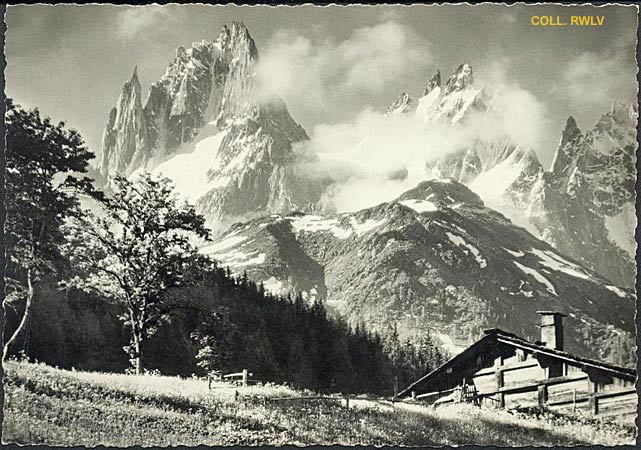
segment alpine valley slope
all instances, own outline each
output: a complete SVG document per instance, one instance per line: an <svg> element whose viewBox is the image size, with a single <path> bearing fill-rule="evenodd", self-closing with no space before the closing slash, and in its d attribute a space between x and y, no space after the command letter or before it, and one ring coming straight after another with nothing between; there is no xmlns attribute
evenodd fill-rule
<svg viewBox="0 0 641 450"><path fill-rule="evenodd" d="M116 106L111 110L103 136L103 145L97 163L101 177L107 179L116 175L135 176L138 171L147 170L172 178L178 189L211 223L225 223L270 212L282 212L298 209L313 210L323 190L324 181L311 182L298 176L295 169L296 164L313 162L314 156L295 153L294 144L308 139L305 130L291 118L285 104L279 98L263 96L256 71L259 57L255 44L244 24L233 22L229 27L224 26L215 42L202 41L187 49L179 46L175 58L159 81L153 84L143 105L140 82L135 69L132 77L123 87Z"/></svg>
<svg viewBox="0 0 641 450"><path fill-rule="evenodd" d="M499 213L485 206L480 198L464 185L452 180L423 182L394 201L352 213L322 216L293 213L286 215L276 214L234 225L226 235L202 250L240 274L245 270L252 279L263 282L265 288L277 294L301 290L308 299L324 300L330 308L353 323L363 322L373 329L383 329L396 322L402 336L413 337L426 330L439 338L445 347L454 353L481 335L484 328L500 327L532 339L538 336L536 310L558 310L568 314L566 350L629 365L633 357L635 300L631 292L616 286L557 251Z"/></svg>
<svg viewBox="0 0 641 450"><path fill-rule="evenodd" d="M568 118L551 168L546 171L531 148L524 148L506 137L498 139L476 139L470 147L426 161L427 177L452 178L467 185L488 204L551 245L617 284L631 287L635 284L636 268L635 260L636 246L634 235L637 223L635 212L636 140L637 106L615 102L610 110L603 115L592 129L583 134L572 117ZM439 70L429 80L422 97L415 101L405 92L386 111L391 114L414 113L428 122L447 121L453 126L462 126L476 114L491 114L496 112L496 97L486 92L486 88L475 83L471 66L464 64L457 68L442 88Z"/></svg>

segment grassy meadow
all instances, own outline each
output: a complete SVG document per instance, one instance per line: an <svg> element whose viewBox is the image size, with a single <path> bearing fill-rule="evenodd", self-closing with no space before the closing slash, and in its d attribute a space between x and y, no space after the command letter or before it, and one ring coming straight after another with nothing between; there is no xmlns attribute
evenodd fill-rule
<svg viewBox="0 0 641 450"><path fill-rule="evenodd" d="M550 414L529 414L476 408L468 405L454 405L434 408L408 403L392 403L364 398L352 399L348 409L342 401L295 400L275 401L270 399L311 394L276 385L237 387L220 382L208 389L207 381L150 375L143 376L67 371L40 364L12 361L5 363L5 398L2 430L4 443L95 446L101 444L109 446L232 445L284 445L343 444L424 446L472 444L506 446L537 446L599 444L609 445L634 443L636 431L634 424L575 417L571 418Z"/></svg>

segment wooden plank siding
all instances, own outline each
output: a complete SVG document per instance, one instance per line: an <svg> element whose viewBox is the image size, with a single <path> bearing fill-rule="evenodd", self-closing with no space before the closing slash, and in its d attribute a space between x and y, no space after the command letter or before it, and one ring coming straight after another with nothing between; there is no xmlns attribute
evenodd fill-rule
<svg viewBox="0 0 641 450"><path fill-rule="evenodd" d="M515 357L505 359L497 358L497 362L492 366L478 370L471 379L477 390L477 397L482 407L506 408L529 407L544 407L553 410L565 410L591 412L600 416L636 414L637 396L633 381L613 378L610 383L592 382L588 374L579 368L564 364L562 368L563 376L548 378L549 372L534 358L529 356L524 359ZM425 402L433 403L450 395L455 389L445 391L422 394L416 398Z"/></svg>

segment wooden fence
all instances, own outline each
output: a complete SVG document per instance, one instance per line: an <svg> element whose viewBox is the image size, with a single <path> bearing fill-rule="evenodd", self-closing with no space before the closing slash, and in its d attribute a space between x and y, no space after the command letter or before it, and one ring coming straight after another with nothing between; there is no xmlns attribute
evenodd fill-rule
<svg viewBox="0 0 641 450"><path fill-rule="evenodd" d="M260 383L260 380L252 379L254 373L250 373L247 369L244 369L240 372L236 373L232 373L223 375L221 371L214 371L209 373L207 378L208 380L208 388L211 389L211 381L224 381L231 382L237 385L242 386L248 386L249 384L253 384Z"/></svg>

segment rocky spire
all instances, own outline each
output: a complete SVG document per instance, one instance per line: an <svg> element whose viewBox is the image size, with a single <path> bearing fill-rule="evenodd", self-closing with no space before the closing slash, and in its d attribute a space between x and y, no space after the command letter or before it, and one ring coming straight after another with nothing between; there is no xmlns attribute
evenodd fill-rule
<svg viewBox="0 0 641 450"><path fill-rule="evenodd" d="M565 180L571 175L572 168L578 164L578 160L582 158L583 151L582 138L582 134L573 116L569 116L562 134L559 144L552 162L551 168L552 174Z"/></svg>
<svg viewBox="0 0 641 450"><path fill-rule="evenodd" d="M223 26L217 40L220 44L223 51L232 53L234 57L243 56L250 60L254 60L258 59L258 52L254 41L243 22L238 22L232 21L230 26L224 25Z"/></svg>
<svg viewBox="0 0 641 450"><path fill-rule="evenodd" d="M132 160L136 157L136 153L144 147L146 138L146 128L144 122L140 82L138 78L136 66L131 77L123 86L116 106L110 111L107 125L103 134L102 151L102 160L100 164L100 172L105 176L119 174L128 176L128 168Z"/></svg>
<svg viewBox="0 0 641 450"><path fill-rule="evenodd" d="M186 55L186 51L185 47L181 45L182 46L177 47L176 52L176 59L181 59L185 57Z"/></svg>
<svg viewBox="0 0 641 450"><path fill-rule="evenodd" d="M423 93L423 96L427 95L437 87L441 88L441 76L440 69L437 68L433 75L430 77Z"/></svg>
<svg viewBox="0 0 641 450"><path fill-rule="evenodd" d="M573 116L569 116L566 122L565 128L564 128L559 146L563 147L581 135L581 132L577 125L577 124Z"/></svg>
<svg viewBox="0 0 641 450"><path fill-rule="evenodd" d="M134 68L131 78L123 85L121 95L121 99L119 99L120 104L124 101L126 102L128 98L136 96L140 96L141 89L141 85L138 77L137 70L137 64Z"/></svg>
<svg viewBox="0 0 641 450"><path fill-rule="evenodd" d="M403 92L394 103L391 104L386 110L386 114L406 113L412 111L414 108L414 101L410 95L405 92Z"/></svg>
<svg viewBox="0 0 641 450"><path fill-rule="evenodd" d="M454 91L459 91L464 89L472 85L474 81L473 76L472 66L468 64L460 64L454 72L447 81L444 94L446 95Z"/></svg>

